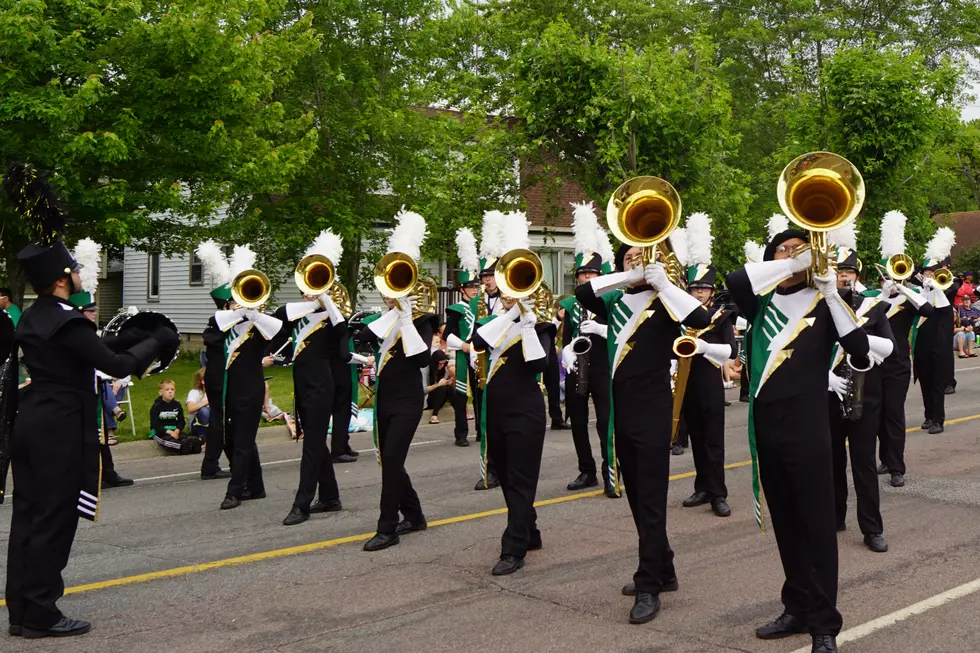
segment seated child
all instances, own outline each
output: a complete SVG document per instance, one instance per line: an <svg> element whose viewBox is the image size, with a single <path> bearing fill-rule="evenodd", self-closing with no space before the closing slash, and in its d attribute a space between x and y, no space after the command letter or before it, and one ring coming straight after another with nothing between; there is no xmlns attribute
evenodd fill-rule
<svg viewBox="0 0 980 653"><path fill-rule="evenodd" d="M151 437L166 450L173 453L185 454L200 453L202 449L202 443L201 439L192 435L181 435L186 425L181 404L174 400L176 392L176 385L173 380L167 379L159 383L159 396L150 409Z"/></svg>
<svg viewBox="0 0 980 653"><path fill-rule="evenodd" d="M190 425L192 435L203 440L205 437L210 417L210 407L205 386L205 368L200 368L195 373L193 379L193 387L188 393L185 404L188 413L187 418Z"/></svg>

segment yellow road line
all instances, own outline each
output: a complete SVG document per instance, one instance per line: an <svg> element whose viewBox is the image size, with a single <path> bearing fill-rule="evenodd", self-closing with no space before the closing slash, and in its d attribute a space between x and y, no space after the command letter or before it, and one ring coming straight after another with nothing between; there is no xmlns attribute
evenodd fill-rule
<svg viewBox="0 0 980 653"><path fill-rule="evenodd" d="M372 532L246 555L119 578L66 588L65 594L74 594L188 575L206 571L308 553L347 544L365 541L374 536ZM503 515L507 512L506 508L462 515L428 522L429 528L465 522L492 516ZM535 502L536 507L552 505L603 495L603 490L594 490ZM670 476L668 481L675 481L694 477L697 472L691 471ZM980 419L979 414L947 421L949 425ZM751 459L726 465L724 469L732 469L751 465ZM6 600L0 600L0 608L6 605ZM919 430L918 428L908 428L907 433Z"/></svg>

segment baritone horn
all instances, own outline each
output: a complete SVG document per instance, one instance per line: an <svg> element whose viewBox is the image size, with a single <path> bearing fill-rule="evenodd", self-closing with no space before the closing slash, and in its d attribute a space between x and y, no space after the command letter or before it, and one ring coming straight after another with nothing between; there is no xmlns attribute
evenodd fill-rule
<svg viewBox="0 0 980 653"><path fill-rule="evenodd" d="M524 299L536 294L544 282L544 271L543 264L539 256L529 249L520 248L511 250L500 257L497 261L494 274L497 287L502 295L519 300ZM520 312L524 313L524 306L519 302Z"/></svg>
<svg viewBox="0 0 980 653"><path fill-rule="evenodd" d="M419 279L419 272L418 267L414 260L406 254L401 252L392 252L385 255L376 265L374 273L374 281L378 290L383 296L393 299L404 297L411 293Z"/></svg>
<svg viewBox="0 0 980 653"><path fill-rule="evenodd" d="M666 238L678 226L682 205L680 196L671 184L663 179L651 176L641 176L626 181L616 189L608 201L606 213L607 224L614 236L622 242L643 249L643 265L653 261L658 253L666 266L670 267L677 260Z"/></svg>
<svg viewBox="0 0 980 653"><path fill-rule="evenodd" d="M829 270L831 253L827 241L827 232L843 227L856 219L865 201L865 184L859 170L849 161L839 155L828 152L812 152L801 156L790 162L781 173L777 188L777 195L780 206L789 219L810 234L810 244L799 249L803 251L808 247L812 252L812 273L824 277Z"/></svg>
<svg viewBox="0 0 980 653"><path fill-rule="evenodd" d="M294 272L294 281L304 296L317 296L330 291L335 281L335 269L333 263L325 256L318 254L310 254L302 259L297 265Z"/></svg>
<svg viewBox="0 0 980 653"><path fill-rule="evenodd" d="M270 281L266 274L256 269L248 269L238 274L231 283L231 292L233 300L240 306L249 309L259 309L266 304L271 294L272 290Z"/></svg>

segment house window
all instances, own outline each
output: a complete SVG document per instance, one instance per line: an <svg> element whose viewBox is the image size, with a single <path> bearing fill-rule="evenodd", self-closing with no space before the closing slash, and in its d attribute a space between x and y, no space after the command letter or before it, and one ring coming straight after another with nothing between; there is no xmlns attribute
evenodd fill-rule
<svg viewBox="0 0 980 653"><path fill-rule="evenodd" d="M147 299L159 299L160 295L160 254L150 254L148 258Z"/></svg>
<svg viewBox="0 0 980 653"><path fill-rule="evenodd" d="M193 286L203 285L203 265L201 259L197 256L196 252L191 252L189 257L190 263L189 280L189 284Z"/></svg>

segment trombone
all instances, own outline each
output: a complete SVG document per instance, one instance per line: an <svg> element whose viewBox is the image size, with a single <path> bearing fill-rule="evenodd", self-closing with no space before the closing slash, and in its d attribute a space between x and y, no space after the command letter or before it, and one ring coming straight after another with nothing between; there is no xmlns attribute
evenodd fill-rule
<svg viewBox="0 0 980 653"><path fill-rule="evenodd" d="M886 262L885 267L877 263L875 265L881 276L886 277L897 283L902 283L911 277L914 272L914 263L911 257L904 253L900 253L891 256Z"/></svg>
<svg viewBox="0 0 980 653"><path fill-rule="evenodd" d="M950 288L954 281L954 276L948 269L942 268L934 273L933 279L939 289L944 292Z"/></svg>
<svg viewBox="0 0 980 653"><path fill-rule="evenodd" d="M238 274L231 283L231 291L232 297L236 304L247 309L259 309L266 304L272 292L271 283L266 274L256 269L248 269Z"/></svg>
<svg viewBox="0 0 980 653"><path fill-rule="evenodd" d="M622 242L632 246L642 248L642 261L645 266L658 258L663 262L674 284L683 276L683 268L673 251L667 239L679 223L682 206L681 199L675 188L666 180L651 176L641 176L626 181L616 189L608 201L606 213L607 224L614 236Z"/></svg>
<svg viewBox="0 0 980 653"><path fill-rule="evenodd" d="M827 232L837 229L854 221L862 209L865 199L865 184L859 171L852 163L843 157L829 152L812 152L796 158L787 165L780 176L777 188L777 196L782 209L789 219L810 234L810 243L797 249L796 255L808 248L812 251L812 273L824 277L828 272L832 253L827 241Z"/></svg>

